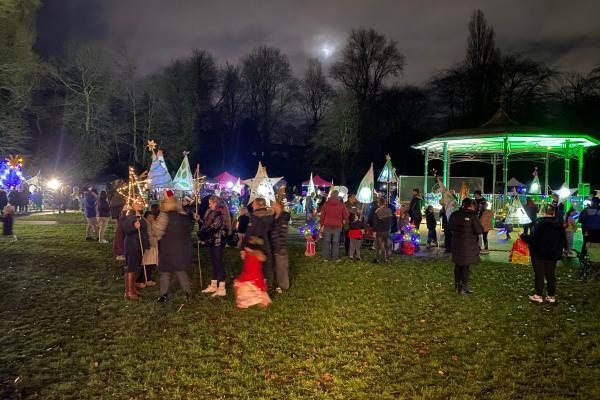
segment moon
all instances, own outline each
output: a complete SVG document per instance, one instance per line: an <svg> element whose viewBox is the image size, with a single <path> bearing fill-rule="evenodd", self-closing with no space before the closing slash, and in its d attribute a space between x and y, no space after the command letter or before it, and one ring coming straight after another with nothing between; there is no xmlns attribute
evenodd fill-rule
<svg viewBox="0 0 600 400"><path fill-rule="evenodd" d="M324 43L320 46L319 51L321 55L324 59L329 59L335 52L335 47L329 43Z"/></svg>

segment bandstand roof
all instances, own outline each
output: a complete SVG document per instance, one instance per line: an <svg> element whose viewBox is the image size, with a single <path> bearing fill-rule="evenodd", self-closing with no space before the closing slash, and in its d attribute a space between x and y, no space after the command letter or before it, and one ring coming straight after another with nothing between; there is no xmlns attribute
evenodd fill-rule
<svg viewBox="0 0 600 400"><path fill-rule="evenodd" d="M557 153L564 154L565 144L568 140L573 151L580 146L585 148L599 145L600 141L584 133L527 126L521 125L510 118L503 110L499 109L489 121L477 128L463 129L457 129L411 146L416 149L439 153L443 152L445 142L447 145L447 150L452 153L474 154L483 153L502 153L505 137L508 141L510 153Z"/></svg>

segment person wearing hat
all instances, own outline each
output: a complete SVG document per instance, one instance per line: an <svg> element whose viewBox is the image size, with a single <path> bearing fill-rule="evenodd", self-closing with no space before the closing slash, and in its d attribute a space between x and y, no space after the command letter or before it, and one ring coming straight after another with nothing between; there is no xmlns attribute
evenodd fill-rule
<svg viewBox="0 0 600 400"><path fill-rule="evenodd" d="M323 236L323 261L329 261L340 262L339 255L340 237L343 226L349 221L349 213L346 207L341 200L337 190L333 190L330 197L322 207L320 216L321 232Z"/></svg>

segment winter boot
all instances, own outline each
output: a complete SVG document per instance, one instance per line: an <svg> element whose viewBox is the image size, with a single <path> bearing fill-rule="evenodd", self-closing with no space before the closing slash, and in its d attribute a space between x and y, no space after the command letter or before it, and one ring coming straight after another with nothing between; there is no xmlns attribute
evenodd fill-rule
<svg viewBox="0 0 600 400"><path fill-rule="evenodd" d="M139 297L136 292L135 287L135 273L129 272L127 274L127 284L125 296L125 299L130 300L137 300L140 298Z"/></svg>
<svg viewBox="0 0 600 400"><path fill-rule="evenodd" d="M211 280L211 282L209 286L203 290L202 289L202 293L213 293L217 292L218 287L217 286L217 280Z"/></svg>
<svg viewBox="0 0 600 400"><path fill-rule="evenodd" d="M213 293L211 297L221 296L220 297L226 296L226 292L225 283L224 281L220 282L219 282L217 290Z"/></svg>

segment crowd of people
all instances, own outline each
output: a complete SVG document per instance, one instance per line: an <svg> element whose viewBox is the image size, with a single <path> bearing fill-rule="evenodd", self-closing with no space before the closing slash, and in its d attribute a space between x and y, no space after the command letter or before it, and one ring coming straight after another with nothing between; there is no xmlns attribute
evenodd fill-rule
<svg viewBox="0 0 600 400"><path fill-rule="evenodd" d="M158 270L160 283L158 302L163 303L170 299L170 284L175 275L187 299L191 296L191 287L187 269L192 262L194 242L209 254L210 265L210 283L200 292L211 297L223 297L227 295L227 287L232 277L228 275L224 257L226 246L238 247L243 265L241 274L233 282L233 289L238 307L245 308L255 305L268 306L273 294L281 294L289 289L287 238L291 215L282 201L267 203L264 198L256 198L246 206L242 206L232 212L231 197L211 194L195 201L188 197L178 200L171 191L166 191L163 201L153 203L147 212L143 213L144 199L136 199L131 206L125 205L125 198L115 191L108 202L108 211L116 221L115 237L113 241L113 254L125 264L125 299L137 300L146 286L155 286L154 273ZM91 190L84 198L88 223L86 233L94 229L92 205L97 196ZM96 215L98 219L99 207L96 203Z"/></svg>
<svg viewBox="0 0 600 400"><path fill-rule="evenodd" d="M324 262L338 262L342 259L341 251L351 260L362 260L361 251L366 237L372 238L373 263L387 263L392 253L392 235L412 225L417 232L425 220L428 246L438 246L437 219L433 206L425 206L418 189L413 189L411 201L397 210L386 197L375 197L370 204L361 204L351 192L345 202L336 190L319 197L314 194L304 197L296 196L290 205L283 198L269 204L262 198L257 198L248 204L237 196L208 195L197 201L189 197L178 199L169 190L161 202L154 201L144 212L145 200L140 198L129 204L119 191L89 188L81 196L81 205L86 219L85 240L107 244L106 229L111 218L116 221L116 227L112 247L114 255L125 264L125 298L131 300L139 299L141 288L156 286L155 275L160 283L158 301L163 303L169 300L169 289L173 275L177 278L186 297L191 297L190 280L186 270L192 261L194 243L202 244L208 254L211 266L211 280L201 293L215 297L224 297L232 277L228 276L224 258L225 246L238 247L243 264L242 273L232 284L238 306L244 308L258 304L265 306L271 302L271 295L289 290L287 237L291 218L288 208L304 216L305 222L318 222L320 227L321 255ZM580 223L584 241L582 252L586 253L589 243L600 243L600 198L593 196L589 205L579 212L554 195L551 203L539 206L528 196L523 207L531 222L523 226L522 241L528 244L535 277L535 293L530 296L531 302L556 302L556 264L563 256L575 257L574 237ZM488 234L493 228L494 214L480 190L475 192L473 198L464 198L459 207L457 196L452 193L440 201L439 219L443 233L445 251L449 253L454 264L455 290L460 294L472 293L469 280L471 266L480 261L480 255L490 254ZM8 194L0 189L0 209L4 223L3 234L17 239L13 232L14 216L20 209L14 205L18 190ZM507 220L503 225L508 239L511 229ZM544 281L548 288L544 297Z"/></svg>

